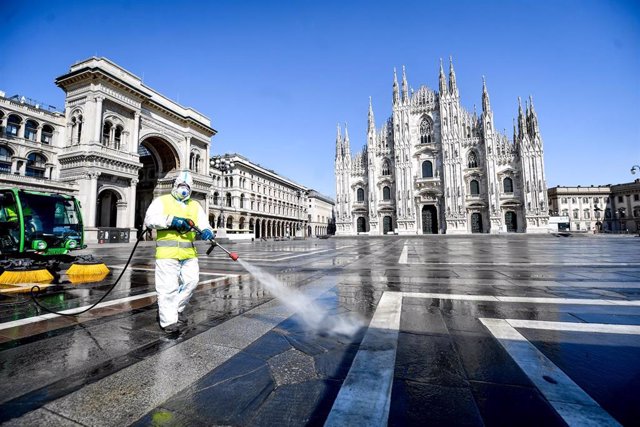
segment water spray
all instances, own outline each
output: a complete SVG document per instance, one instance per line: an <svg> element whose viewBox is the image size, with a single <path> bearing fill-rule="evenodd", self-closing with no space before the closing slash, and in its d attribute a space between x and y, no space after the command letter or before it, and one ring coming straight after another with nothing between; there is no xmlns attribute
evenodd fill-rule
<svg viewBox="0 0 640 427"><path fill-rule="evenodd" d="M233 261L237 261L239 256L236 252L231 252L222 246L212 238L208 240L212 243L210 247L205 254L209 255L217 246L224 251ZM202 236L202 232L195 224L191 219L186 219L187 224L195 231Z"/></svg>

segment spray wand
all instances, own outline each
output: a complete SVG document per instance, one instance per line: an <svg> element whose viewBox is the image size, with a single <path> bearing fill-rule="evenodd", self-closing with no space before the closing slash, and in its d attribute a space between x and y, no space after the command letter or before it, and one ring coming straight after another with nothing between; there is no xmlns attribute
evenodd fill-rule
<svg viewBox="0 0 640 427"><path fill-rule="evenodd" d="M216 246L221 248L233 261L237 261L239 255L235 252L231 252L222 246L212 238L213 239L209 239L211 245L209 249L207 250L206 254L209 255L213 250ZM192 219L186 219L187 224L195 231L202 236L202 232L195 224Z"/></svg>

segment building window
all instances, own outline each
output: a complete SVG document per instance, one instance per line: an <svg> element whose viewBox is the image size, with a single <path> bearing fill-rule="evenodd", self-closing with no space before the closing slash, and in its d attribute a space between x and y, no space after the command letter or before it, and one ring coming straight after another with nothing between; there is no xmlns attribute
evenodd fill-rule
<svg viewBox="0 0 640 427"><path fill-rule="evenodd" d="M571 200L571 201L573 204L577 203L577 200L574 196Z"/></svg>
<svg viewBox="0 0 640 427"><path fill-rule="evenodd" d="M640 195L638 194L634 194L634 201L639 201L640 199Z"/></svg>
<svg viewBox="0 0 640 427"><path fill-rule="evenodd" d="M562 212L562 216L568 217L569 216L568 209L563 209Z"/></svg>
<svg viewBox="0 0 640 427"><path fill-rule="evenodd" d="M8 117L7 125L5 131L6 135L10 136L17 137L22 121L20 117L16 115L13 114Z"/></svg>
<svg viewBox="0 0 640 427"><path fill-rule="evenodd" d="M562 204L566 204L567 202L567 198L562 198L561 201Z"/></svg>
<svg viewBox="0 0 640 427"><path fill-rule="evenodd" d="M26 176L39 177L44 177L44 173L45 169L46 159L43 155L36 153L31 153L27 158L26 172Z"/></svg>
<svg viewBox="0 0 640 427"><path fill-rule="evenodd" d="M428 178L433 177L433 171L432 162L427 160L422 163L422 177L424 178Z"/></svg>
<svg viewBox="0 0 640 427"><path fill-rule="evenodd" d="M588 203L589 201L590 200L586 197L584 198L583 199L583 203Z"/></svg>
<svg viewBox="0 0 640 427"><path fill-rule="evenodd" d="M477 156L475 152L473 151L472 150L469 154L468 159L468 167L471 168L476 168L478 167Z"/></svg>
<svg viewBox="0 0 640 427"><path fill-rule="evenodd" d="M364 191L362 188L358 188L357 191L357 202L364 202Z"/></svg>
<svg viewBox="0 0 640 427"><path fill-rule="evenodd" d="M231 202L232 202L231 194L230 193L226 193L226 197L225 195L226 201L226 205L227 207L231 207L232 206Z"/></svg>
<svg viewBox="0 0 640 427"><path fill-rule="evenodd" d="M9 174L11 171L12 160L13 152L9 148L5 147L0 147L0 173L5 173Z"/></svg>
<svg viewBox="0 0 640 427"><path fill-rule="evenodd" d="M123 128L120 126L116 126L114 133L114 148L119 150L121 149L122 135Z"/></svg>
<svg viewBox="0 0 640 427"><path fill-rule="evenodd" d="M25 124L25 139L36 142L37 138L37 132L38 124L33 120L27 120Z"/></svg>
<svg viewBox="0 0 640 427"><path fill-rule="evenodd" d="M110 122L106 121L103 126L102 137L102 145L107 146L109 146L110 142L110 136L112 125Z"/></svg>
<svg viewBox="0 0 640 427"><path fill-rule="evenodd" d="M587 209L585 209L584 212L584 218L586 219L590 219L590 211Z"/></svg>
<svg viewBox="0 0 640 427"><path fill-rule="evenodd" d="M476 180L472 180L470 183L470 189L471 195L478 195L480 194L479 187L479 182Z"/></svg>
<svg viewBox="0 0 640 427"><path fill-rule="evenodd" d="M49 125L44 125L42 129L41 140L42 144L52 144L53 134L53 128Z"/></svg>
<svg viewBox="0 0 640 427"><path fill-rule="evenodd" d="M240 199L240 208L244 208L245 195L243 194L241 194Z"/></svg>
<svg viewBox="0 0 640 427"><path fill-rule="evenodd" d="M421 122L420 127L420 142L423 144L432 142L433 127L429 119L426 118Z"/></svg>
<svg viewBox="0 0 640 427"><path fill-rule="evenodd" d="M579 217L579 211L578 209L574 209L573 212L573 217L574 219L578 219Z"/></svg>
<svg viewBox="0 0 640 427"><path fill-rule="evenodd" d="M382 164L382 175L390 175L390 169L388 160L385 159Z"/></svg>
<svg viewBox="0 0 640 427"><path fill-rule="evenodd" d="M388 201L390 200L390 189L388 186L384 186L386 187L383 187L383 200Z"/></svg>
<svg viewBox="0 0 640 427"><path fill-rule="evenodd" d="M218 205L219 203L219 194L218 192L214 192L213 199L213 203L214 205Z"/></svg>
<svg viewBox="0 0 640 427"><path fill-rule="evenodd" d="M618 199L617 199L619 203L622 203L624 199L623 200L623 196L618 196Z"/></svg>
<svg viewBox="0 0 640 427"><path fill-rule="evenodd" d="M504 193L513 193L513 182L511 178L508 177L503 180L503 185Z"/></svg>

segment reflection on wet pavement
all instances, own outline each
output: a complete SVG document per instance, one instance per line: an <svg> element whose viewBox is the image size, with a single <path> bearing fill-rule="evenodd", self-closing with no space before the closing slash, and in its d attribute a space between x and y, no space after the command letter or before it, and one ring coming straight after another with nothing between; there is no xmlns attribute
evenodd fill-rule
<svg viewBox="0 0 640 427"><path fill-rule="evenodd" d="M279 425L322 424L340 409L334 405L349 375L354 384L361 381L355 360L367 347L365 336L376 333L376 328L364 328L354 337L327 336L307 330L296 314L274 300L270 292L220 252L200 259L201 282L188 308L189 328L176 340L167 339L156 323L152 245L142 245L119 284L106 300L110 305L90 311L79 318L41 317L25 294L0 294L0 378L5 386L0 392L0 421L19 424L66 423L113 425L165 423L172 425ZM403 293L394 363L370 367L374 373L391 373L387 398L389 425L421 424L427 419L436 424L470 424L564 425L564 419L479 319L514 319L592 324L640 325L640 305L622 305L640 299L640 240L631 238L602 236L566 238L547 236L502 235L498 236L433 236L421 238L352 238L231 244L229 248L277 277L285 286L303 290L336 315L357 314L367 322L381 309L379 302L385 293ZM617 421L627 425L640 415L630 399L640 387L640 336L528 329L519 332ZM94 251L113 271L103 282L72 285L63 280L43 292L42 303L57 310L88 306L103 296L122 269L131 247L95 247ZM466 296L517 297L521 299L459 299L424 297L428 294L453 294Z"/></svg>

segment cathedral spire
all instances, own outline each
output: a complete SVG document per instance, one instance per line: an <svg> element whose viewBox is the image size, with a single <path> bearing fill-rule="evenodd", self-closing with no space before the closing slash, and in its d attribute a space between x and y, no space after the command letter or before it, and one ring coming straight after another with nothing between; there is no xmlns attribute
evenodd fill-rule
<svg viewBox="0 0 640 427"><path fill-rule="evenodd" d="M439 89L440 95L441 97L445 95L446 93L446 81L443 69L443 62L441 57L440 60L439 81Z"/></svg>
<svg viewBox="0 0 640 427"><path fill-rule="evenodd" d="M343 149L341 133L340 125L338 122L337 126L336 147L336 159L341 159L343 155Z"/></svg>
<svg viewBox="0 0 640 427"><path fill-rule="evenodd" d="M345 123L345 127L344 146L344 150L345 156L351 157L350 143L349 139L348 128L346 121Z"/></svg>
<svg viewBox="0 0 640 427"><path fill-rule="evenodd" d="M394 105L398 103L399 101L399 92L397 76L396 72L396 68L394 66L393 75L394 73L393 84L393 103Z"/></svg>
<svg viewBox="0 0 640 427"><path fill-rule="evenodd" d="M372 107L372 100L370 95L369 99L369 103L368 122L368 130L370 131L374 130L375 132L375 122L374 115Z"/></svg>
<svg viewBox="0 0 640 427"><path fill-rule="evenodd" d="M534 108L533 99L531 95L529 97L530 112L529 110L529 124L531 128L532 137L539 133L538 120L537 115Z"/></svg>
<svg viewBox="0 0 640 427"><path fill-rule="evenodd" d="M521 101L521 97L518 97L518 105L519 103L518 110L518 136L521 140L523 136L526 129L526 122L525 117L523 113Z"/></svg>
<svg viewBox="0 0 640 427"><path fill-rule="evenodd" d="M453 95L457 95L458 91L456 82L456 78L453 63L452 56L449 57L450 62L449 77L449 92Z"/></svg>
<svg viewBox="0 0 640 427"><path fill-rule="evenodd" d="M486 82L484 74L482 77L483 83L482 104L483 111L486 112L490 110L491 109L490 105L490 101L488 91L486 86Z"/></svg>
<svg viewBox="0 0 640 427"><path fill-rule="evenodd" d="M402 100L403 102L407 102L408 98L408 85L406 77L405 67L403 64L402 69Z"/></svg>

